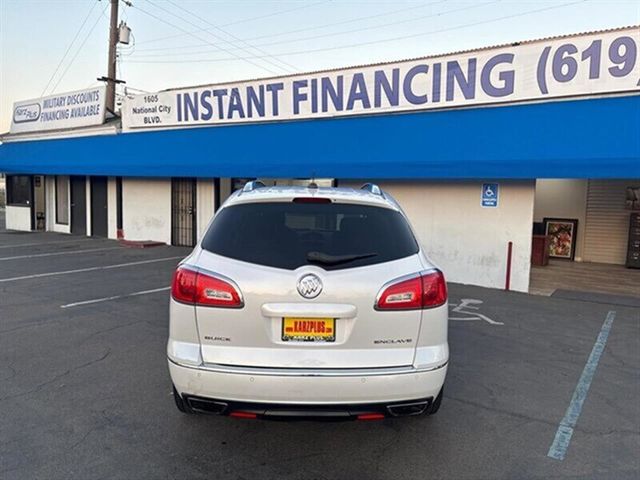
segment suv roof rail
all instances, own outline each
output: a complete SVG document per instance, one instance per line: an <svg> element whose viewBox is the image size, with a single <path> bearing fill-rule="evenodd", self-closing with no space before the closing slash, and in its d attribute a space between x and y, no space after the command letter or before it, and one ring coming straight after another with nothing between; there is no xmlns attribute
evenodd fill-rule
<svg viewBox="0 0 640 480"><path fill-rule="evenodd" d="M363 185L362 185L360 189L368 191L374 195L378 195L384 198L385 197L383 192L381 188L376 184L372 183L367 183Z"/></svg>
<svg viewBox="0 0 640 480"><path fill-rule="evenodd" d="M250 192L258 188L262 188L267 186L262 182L258 180L253 180L255 181L250 181L245 184L242 189L242 192Z"/></svg>

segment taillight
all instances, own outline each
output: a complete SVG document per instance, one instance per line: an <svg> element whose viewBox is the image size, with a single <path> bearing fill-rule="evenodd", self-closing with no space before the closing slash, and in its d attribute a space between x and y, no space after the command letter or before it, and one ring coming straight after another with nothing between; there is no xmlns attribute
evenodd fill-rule
<svg viewBox="0 0 640 480"><path fill-rule="evenodd" d="M415 277L399 281L388 286L378 295L378 299L375 306L376 310L411 310L437 307L443 305L447 300L447 289L444 275L439 270L435 270L416 275Z"/></svg>
<svg viewBox="0 0 640 480"><path fill-rule="evenodd" d="M196 282L197 274L195 271L179 267L175 272L172 279L171 292L172 297L176 300L185 303L194 303L196 291Z"/></svg>
<svg viewBox="0 0 640 480"><path fill-rule="evenodd" d="M441 306L446 302L448 297L446 281L442 272L437 270L421 275L422 283L422 308L431 308Z"/></svg>
<svg viewBox="0 0 640 480"><path fill-rule="evenodd" d="M172 297L176 300L185 303L197 305L233 308L238 308L243 306L243 301L239 291L234 285L220 278L186 268L180 266L174 274L171 289Z"/></svg>

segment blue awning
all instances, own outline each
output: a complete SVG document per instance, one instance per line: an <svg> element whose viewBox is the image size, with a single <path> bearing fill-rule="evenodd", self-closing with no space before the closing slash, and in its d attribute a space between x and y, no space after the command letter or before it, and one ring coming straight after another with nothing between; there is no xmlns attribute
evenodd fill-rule
<svg viewBox="0 0 640 480"><path fill-rule="evenodd" d="M517 178L640 178L640 95L400 114L180 129L63 139L4 143L0 148L0 170L6 173L99 175L149 177L268 177L288 178L319 177L385 179Z"/></svg>

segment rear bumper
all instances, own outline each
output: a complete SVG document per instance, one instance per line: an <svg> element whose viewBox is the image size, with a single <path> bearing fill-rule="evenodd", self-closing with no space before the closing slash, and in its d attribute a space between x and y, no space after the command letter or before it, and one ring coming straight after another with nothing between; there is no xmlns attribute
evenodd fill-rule
<svg viewBox="0 0 640 480"><path fill-rule="evenodd" d="M183 400L187 409L194 413L202 413L245 418L284 419L300 419L361 420L377 420L389 416L394 417L419 415L428 411L434 401L432 397L401 402L366 403L354 404L309 405L305 404L294 405L284 404L228 401L184 395Z"/></svg>
<svg viewBox="0 0 640 480"><path fill-rule="evenodd" d="M177 390L185 399L194 398L216 400L239 409L246 408L267 410L276 406L280 410L287 406L310 407L301 409L320 411L325 407L349 407L337 410L355 411L364 405L385 409L388 405L411 401L430 401L436 398L444 383L447 369L447 363L425 371L411 368L351 371L314 371L286 372L268 369L245 369L196 367L180 365L168 360L171 378Z"/></svg>

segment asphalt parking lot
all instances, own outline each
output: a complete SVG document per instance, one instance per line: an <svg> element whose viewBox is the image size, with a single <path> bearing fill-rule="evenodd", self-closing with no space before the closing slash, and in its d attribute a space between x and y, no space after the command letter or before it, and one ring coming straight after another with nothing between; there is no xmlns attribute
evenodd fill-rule
<svg viewBox="0 0 640 480"><path fill-rule="evenodd" d="M435 417L391 419L374 422L323 423L311 422L268 422L179 414L172 401L164 348L168 332L167 289L173 268L189 250L170 246L144 249L122 248L114 241L45 233L24 234L0 231L0 479L136 479L140 478L293 479L393 479L593 478L638 479L640 468L640 310L619 305L525 295L454 284L450 286L451 317L450 334L451 360L442 409ZM560 437L565 459L550 458L558 429L568 408L575 414L576 387L581 407L570 442ZM590 388L582 398L586 370ZM600 357L593 359L600 344Z"/></svg>

